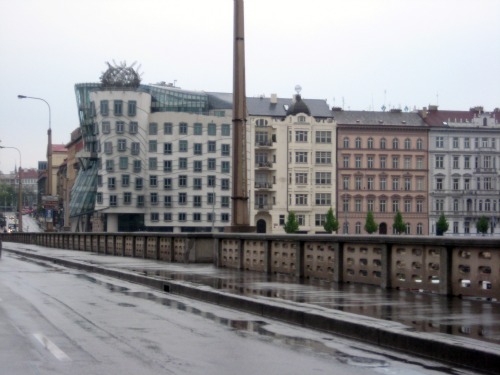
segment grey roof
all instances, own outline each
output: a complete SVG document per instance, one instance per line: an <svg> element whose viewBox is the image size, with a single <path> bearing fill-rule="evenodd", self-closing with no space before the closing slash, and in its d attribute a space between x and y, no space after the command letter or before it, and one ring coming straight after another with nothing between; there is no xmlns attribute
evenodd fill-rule
<svg viewBox="0 0 500 375"><path fill-rule="evenodd" d="M247 106L249 115L254 116L287 117L287 109L294 105L293 99L289 99L277 98L276 104L271 103L271 99L268 97L261 97L257 98L247 98ZM325 100L317 99L302 99L305 105L309 108L311 116L323 118L332 118L332 113L328 105Z"/></svg>
<svg viewBox="0 0 500 375"><path fill-rule="evenodd" d="M408 126L425 127L427 126L420 116L416 113L410 113L398 111L381 112L363 111L334 111L333 115L338 125L373 125L382 126L380 125L389 126Z"/></svg>

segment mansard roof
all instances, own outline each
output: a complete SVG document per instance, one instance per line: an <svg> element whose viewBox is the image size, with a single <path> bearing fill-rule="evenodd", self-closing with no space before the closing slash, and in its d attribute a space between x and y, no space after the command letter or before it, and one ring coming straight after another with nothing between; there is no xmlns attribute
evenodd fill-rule
<svg viewBox="0 0 500 375"><path fill-rule="evenodd" d="M426 127L426 124L418 114L413 112L404 112L397 110L386 112L364 111L345 111L341 110L332 112L338 125L353 125L386 126L403 126L422 127Z"/></svg>

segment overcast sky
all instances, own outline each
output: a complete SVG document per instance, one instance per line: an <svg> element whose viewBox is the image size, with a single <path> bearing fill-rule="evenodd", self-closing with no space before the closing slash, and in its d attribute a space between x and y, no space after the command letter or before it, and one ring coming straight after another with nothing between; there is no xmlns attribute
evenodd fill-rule
<svg viewBox="0 0 500 375"><path fill-rule="evenodd" d="M500 0L245 0L247 97L277 93L281 97L291 97L297 84L301 85L303 98L326 99L329 105L354 110L380 110L381 106L414 109L437 103L441 109L468 110L471 106L481 105L489 112L500 105ZM143 83L174 82L183 89L225 92L232 92L233 0L0 0L0 145L17 147L21 150L23 167L37 167L37 161L46 159L48 108L42 101L17 99L18 94L43 98L51 105L53 143L68 143L71 131L79 126L74 89L75 83L98 82L107 61L140 63ZM16 150L0 150L0 171L6 173L13 170L19 159Z"/></svg>

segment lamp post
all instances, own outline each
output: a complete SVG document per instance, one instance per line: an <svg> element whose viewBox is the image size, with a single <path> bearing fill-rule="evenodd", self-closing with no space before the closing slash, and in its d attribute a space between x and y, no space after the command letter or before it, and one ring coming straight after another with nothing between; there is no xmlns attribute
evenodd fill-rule
<svg viewBox="0 0 500 375"><path fill-rule="evenodd" d="M49 127L47 133L48 137L47 154L47 189L46 193L48 196L52 196L52 147L51 124L51 109L49 103L45 99L41 98L22 95L18 95L18 99L30 99L39 100L45 102L47 105L49 113ZM47 231L52 231L52 221L47 224Z"/></svg>
<svg viewBox="0 0 500 375"><path fill-rule="evenodd" d="M18 186L18 231L21 232L23 231L22 220L22 205L23 207L22 198L22 175L21 177L22 169L22 162L21 153L19 149L15 147L4 146L0 146L0 149L12 149L16 150L19 154L19 162L18 177L19 181Z"/></svg>

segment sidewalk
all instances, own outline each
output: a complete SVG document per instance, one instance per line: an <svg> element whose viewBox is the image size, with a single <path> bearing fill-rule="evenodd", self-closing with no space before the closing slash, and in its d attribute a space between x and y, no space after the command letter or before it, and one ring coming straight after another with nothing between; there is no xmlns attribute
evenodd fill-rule
<svg viewBox="0 0 500 375"><path fill-rule="evenodd" d="M93 253L47 248L34 245L3 242L4 256L9 252L142 284L167 292L253 313L266 318L276 319L309 328L341 335L380 346L490 373L496 373L500 367L500 321L495 320L500 314L500 304L496 303L445 298L440 296L398 291L390 291L365 285L345 284L341 285L311 280L300 281L281 275L271 276L259 273L217 268L209 264L193 264L171 263L135 258L109 256ZM477 339L470 337L471 327L478 330Z"/></svg>

